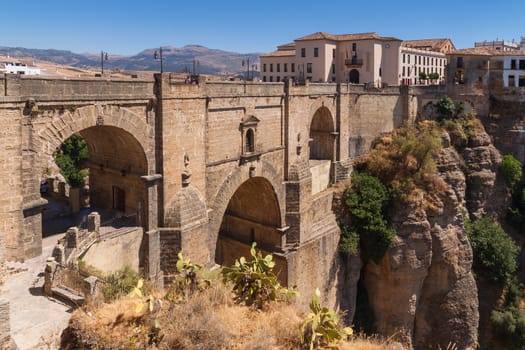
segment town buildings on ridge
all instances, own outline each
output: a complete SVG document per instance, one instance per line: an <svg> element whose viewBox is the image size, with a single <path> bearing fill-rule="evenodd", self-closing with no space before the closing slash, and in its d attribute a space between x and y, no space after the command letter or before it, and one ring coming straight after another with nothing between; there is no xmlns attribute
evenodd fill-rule
<svg viewBox="0 0 525 350"><path fill-rule="evenodd" d="M334 35L322 31L293 40L294 42L278 46L276 51L260 56L260 73L262 82L278 82L292 79L297 82L368 84L378 87L389 85L425 85L450 83L455 84L466 84L483 83L498 87L525 87L525 37L521 37L520 43L501 40L477 42L474 48L457 50L451 40L447 38L403 41L393 37L385 37L373 32L369 33Z"/></svg>

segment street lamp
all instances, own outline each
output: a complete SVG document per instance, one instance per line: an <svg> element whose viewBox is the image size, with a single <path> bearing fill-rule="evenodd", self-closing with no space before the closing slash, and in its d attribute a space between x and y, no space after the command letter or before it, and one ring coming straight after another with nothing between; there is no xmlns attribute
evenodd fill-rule
<svg viewBox="0 0 525 350"><path fill-rule="evenodd" d="M191 74L196 75L197 75L198 68L200 63L199 64L199 60L197 60L194 58L192 62L193 64L193 73Z"/></svg>
<svg viewBox="0 0 525 350"><path fill-rule="evenodd" d="M250 76L250 61L248 57L246 60L242 60L242 66L244 67L246 64L247 70L246 80L249 80Z"/></svg>
<svg viewBox="0 0 525 350"><path fill-rule="evenodd" d="M105 74L104 73L104 61L107 61L108 59L108 53L103 51L101 51L101 75Z"/></svg>
<svg viewBox="0 0 525 350"><path fill-rule="evenodd" d="M162 47L160 47L159 50L154 52L154 58L155 60L160 59L160 72L163 73L163 60Z"/></svg>

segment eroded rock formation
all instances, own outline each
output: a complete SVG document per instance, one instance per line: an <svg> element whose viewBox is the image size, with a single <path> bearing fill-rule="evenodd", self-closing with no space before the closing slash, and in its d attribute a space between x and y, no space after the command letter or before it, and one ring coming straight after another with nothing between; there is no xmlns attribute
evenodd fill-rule
<svg viewBox="0 0 525 350"><path fill-rule="evenodd" d="M473 348L477 345L479 316L477 287L472 272L472 251L465 231L464 219L467 214L476 219L485 215L500 216L502 208L506 208L509 200L509 192L497 175L497 168L501 160L501 155L491 142L490 136L483 130L478 130L475 135L471 135L466 145L461 146L456 143L453 135L443 134L443 148L437 159L439 177L447 183L443 196L435 196L431 205L424 205L422 197L409 203L395 203L390 211L391 222L397 233L394 243L379 264L370 262L365 266L363 276L371 305L375 313L378 331L384 335L398 334L414 349L443 348L454 345L459 349Z"/></svg>

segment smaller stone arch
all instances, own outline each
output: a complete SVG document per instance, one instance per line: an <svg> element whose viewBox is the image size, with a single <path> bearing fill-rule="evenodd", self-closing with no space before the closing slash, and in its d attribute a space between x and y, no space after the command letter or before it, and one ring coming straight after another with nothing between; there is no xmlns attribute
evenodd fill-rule
<svg viewBox="0 0 525 350"><path fill-rule="evenodd" d="M334 155L335 129L332 114L327 107L322 106L315 112L310 124L310 151L309 158L315 160L334 160Z"/></svg>
<svg viewBox="0 0 525 350"><path fill-rule="evenodd" d="M281 227L281 211L276 192L271 183L263 177L256 176L248 179L238 187L230 199L223 216L216 243L215 262L221 265L230 266L241 256L248 257L250 248L253 242L257 242L258 248L268 253L282 252L286 244L284 233ZM282 281L286 281L286 263L283 259L279 264L279 271L283 272Z"/></svg>
<svg viewBox="0 0 525 350"><path fill-rule="evenodd" d="M251 164L249 163L237 168L225 177L214 196L209 201L211 210L209 220L209 248L211 252L215 253L218 236L224 215L230 200L233 196L236 190L247 180L255 176L264 178L270 183L275 193L280 213L279 215L280 221L279 225L281 228L285 227L285 194L282 176L271 164L263 160ZM251 171L249 170L255 166L255 170ZM211 260L215 259L213 255Z"/></svg>

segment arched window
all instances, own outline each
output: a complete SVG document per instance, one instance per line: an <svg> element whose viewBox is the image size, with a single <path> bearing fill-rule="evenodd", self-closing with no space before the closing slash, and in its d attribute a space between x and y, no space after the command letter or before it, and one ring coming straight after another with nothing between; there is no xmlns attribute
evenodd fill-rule
<svg viewBox="0 0 525 350"><path fill-rule="evenodd" d="M254 147L255 142L254 137L255 139L253 128L252 130L251 128L246 131L245 140L245 153L253 153L255 150L255 145Z"/></svg>

